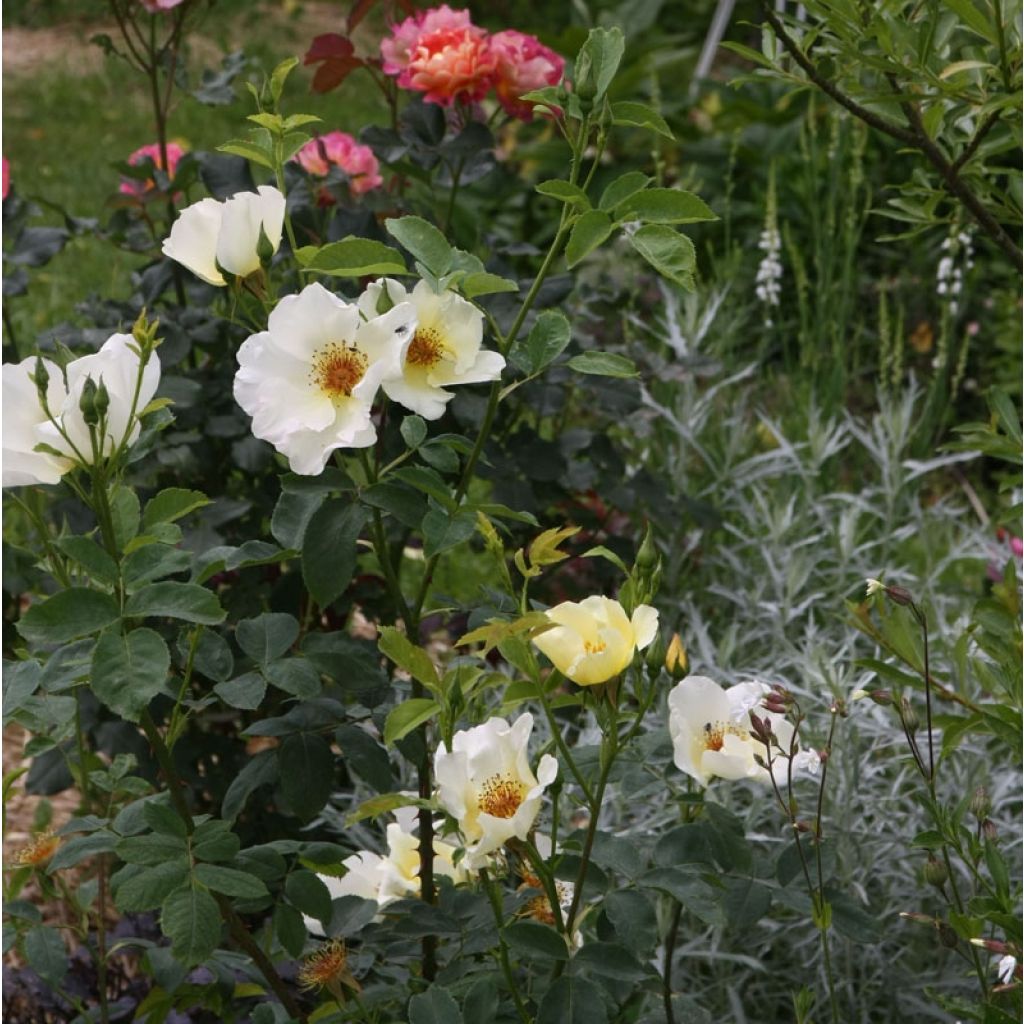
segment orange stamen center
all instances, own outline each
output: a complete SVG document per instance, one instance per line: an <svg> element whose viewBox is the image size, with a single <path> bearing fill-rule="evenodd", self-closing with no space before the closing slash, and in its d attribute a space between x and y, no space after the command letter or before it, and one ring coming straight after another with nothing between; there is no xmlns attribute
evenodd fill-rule
<svg viewBox="0 0 1024 1024"><path fill-rule="evenodd" d="M353 390L363 378L368 365L368 357L357 348L343 343L332 342L316 354L311 377L316 386L333 400L351 396Z"/></svg>
<svg viewBox="0 0 1024 1024"><path fill-rule="evenodd" d="M406 365L428 369L434 367L445 355L446 347L437 330L420 328L416 332L406 354Z"/></svg>
<svg viewBox="0 0 1024 1024"><path fill-rule="evenodd" d="M526 792L525 787L519 782L509 777L496 775L488 779L484 784L479 800L480 809L491 816L503 819L512 818L522 803Z"/></svg>
<svg viewBox="0 0 1024 1024"><path fill-rule="evenodd" d="M19 864L40 867L46 864L61 845L61 839L52 832L48 831L34 836L32 842L17 853L16 859Z"/></svg>
<svg viewBox="0 0 1024 1024"><path fill-rule="evenodd" d="M584 649L586 654L591 655L604 652L607 646L605 642L601 641L594 642L586 641L584 643Z"/></svg>
<svg viewBox="0 0 1024 1024"><path fill-rule="evenodd" d="M733 723L709 722L704 725L704 746L706 750L719 751L723 748L726 734L730 733L746 740L750 739L750 732Z"/></svg>

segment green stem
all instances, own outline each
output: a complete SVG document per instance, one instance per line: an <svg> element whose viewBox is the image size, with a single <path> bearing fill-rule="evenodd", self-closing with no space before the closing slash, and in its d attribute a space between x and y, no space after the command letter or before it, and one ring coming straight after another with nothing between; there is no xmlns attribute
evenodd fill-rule
<svg viewBox="0 0 1024 1024"><path fill-rule="evenodd" d="M556 746L580 788L588 805L593 806L594 798L589 786L575 762L565 741L553 710L547 700L542 683L537 683L536 688L536 696L544 711ZM552 670L553 675L558 670Z"/></svg>
<svg viewBox="0 0 1024 1024"><path fill-rule="evenodd" d="M518 1013L523 1024L533 1024L533 1020L528 1011L519 992L511 966L507 947L503 935L504 919L501 898L496 886L486 869L481 869L480 876L484 883L492 909L498 931L499 945L499 958L505 978L510 990Z"/></svg>
<svg viewBox="0 0 1024 1024"><path fill-rule="evenodd" d="M671 978L674 953L682 911L682 904L673 899L674 906L670 928L667 936L663 963L662 982L663 1002L667 1024L675 1024L674 1010L672 1004L672 983Z"/></svg>

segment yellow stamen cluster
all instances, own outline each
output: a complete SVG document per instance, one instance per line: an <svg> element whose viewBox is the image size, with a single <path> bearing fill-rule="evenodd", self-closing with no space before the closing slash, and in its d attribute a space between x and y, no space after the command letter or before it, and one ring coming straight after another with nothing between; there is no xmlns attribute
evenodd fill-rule
<svg viewBox="0 0 1024 1024"><path fill-rule="evenodd" d="M360 986L351 974L348 967L348 952L343 941L336 938L324 944L307 957L298 974L299 985L305 989L326 989L340 999L344 998L343 986L359 992Z"/></svg>
<svg viewBox="0 0 1024 1024"><path fill-rule="evenodd" d="M367 356L354 346L332 342L316 354L311 377L316 386L334 400L351 396L353 390L363 378L368 364Z"/></svg>
<svg viewBox="0 0 1024 1024"><path fill-rule="evenodd" d="M527 791L522 783L508 776L494 775L484 783L479 799L479 806L482 811L494 817L505 819L512 818L522 803Z"/></svg>
<svg viewBox="0 0 1024 1024"><path fill-rule="evenodd" d="M436 330L427 328L420 328L416 332L406 354L406 365L428 369L435 366L444 356L446 347L440 335Z"/></svg>
<svg viewBox="0 0 1024 1024"><path fill-rule="evenodd" d="M526 903L520 912L521 916L525 916L550 926L555 926L555 914L547 894L542 891L539 895L535 896ZM565 905L571 901L570 889L567 883L556 881L555 885L556 891L560 904ZM523 881L520 889L526 888L543 890L543 885L537 877L527 873L522 875Z"/></svg>
<svg viewBox="0 0 1024 1024"><path fill-rule="evenodd" d="M584 649L586 654L591 655L604 652L607 646L605 642L601 641L594 642L586 641L584 643Z"/></svg>
<svg viewBox="0 0 1024 1024"><path fill-rule="evenodd" d="M41 867L50 860L60 846L62 841L51 831L46 831L33 837L32 841L17 853L15 858L17 863L28 866Z"/></svg>
<svg viewBox="0 0 1024 1024"><path fill-rule="evenodd" d="M746 740L750 739L749 731L733 723L723 723L719 722L713 723L707 722L704 727L704 746L705 750L720 751L724 744L726 734L730 733Z"/></svg>

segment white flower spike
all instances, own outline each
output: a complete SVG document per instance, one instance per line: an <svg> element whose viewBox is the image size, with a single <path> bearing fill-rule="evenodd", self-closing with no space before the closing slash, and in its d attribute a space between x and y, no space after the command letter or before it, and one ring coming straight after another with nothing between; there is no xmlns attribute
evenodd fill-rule
<svg viewBox="0 0 1024 1024"><path fill-rule="evenodd" d="M370 410L383 377L398 372L402 353L417 327L412 305L402 302L384 314L365 322L357 309L315 282L298 294L283 298L269 316L268 330L248 337L237 353L239 368L234 381L234 398L252 418L253 435L267 441L288 458L292 472L304 475L319 475L333 450L347 447L360 448L372 445L377 437Z"/></svg>
<svg viewBox="0 0 1024 1024"><path fill-rule="evenodd" d="M466 841L466 865L475 869L484 864L489 856L511 838L525 839L537 818L543 793L557 776L557 761L550 754L541 757L535 777L530 767L527 748L533 725L533 716L525 712L511 725L501 718L492 718L483 724L454 734L451 752L442 741L435 755L434 764L441 805L455 818Z"/></svg>
<svg viewBox="0 0 1024 1024"><path fill-rule="evenodd" d="M591 596L580 602L564 602L546 611L547 618L556 625L535 637L533 642L551 661L562 674L580 685L594 685L607 681L621 672L631 663L636 650L644 650L657 635L658 613L652 606L639 605L629 618L619 602L603 596Z"/></svg>
<svg viewBox="0 0 1024 1024"><path fill-rule="evenodd" d="M281 242L285 210L285 196L273 186L260 186L256 192L240 192L223 202L210 198L203 199L183 210L173 225L169 236L163 243L162 250L165 255L186 267L203 280L214 286L227 286L221 270L242 278L260 269L259 243L262 231L276 254Z"/></svg>
<svg viewBox="0 0 1024 1024"><path fill-rule="evenodd" d="M705 786L715 776L730 780L749 779L768 781L768 771L755 761L755 755L765 759L765 746L751 734L749 712L759 707L770 687L758 682L744 683L725 689L709 678L692 675L682 680L669 694L669 728L674 750L674 762L678 768ZM757 712L760 718L767 718L782 748L788 750L793 734L793 727L783 716L762 709ZM813 751L800 751L794 756L793 770L817 774L821 759ZM773 767L784 776L787 766L785 759L779 756Z"/></svg>
<svg viewBox="0 0 1024 1024"><path fill-rule="evenodd" d="M383 388L388 397L428 420L440 419L454 394L444 389L448 386L492 381L500 378L506 360L498 353L482 349L483 313L472 304L451 291L436 294L427 282L419 281L410 294L399 281L387 278L368 286L359 300L359 305L367 319L376 315L384 287L390 304L411 302L416 312L417 326L415 334L405 352L399 372L383 381Z"/></svg>

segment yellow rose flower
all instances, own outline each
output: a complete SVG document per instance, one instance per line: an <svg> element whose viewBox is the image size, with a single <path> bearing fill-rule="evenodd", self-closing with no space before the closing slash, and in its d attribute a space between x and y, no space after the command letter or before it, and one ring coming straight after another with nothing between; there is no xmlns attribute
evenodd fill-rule
<svg viewBox="0 0 1024 1024"><path fill-rule="evenodd" d="M602 596L591 596L580 602L564 602L546 611L547 618L556 625L535 637L533 642L551 661L562 674L580 685L594 685L607 681L622 672L632 661L635 651L645 649L657 635L658 611L649 605L638 605L630 619L618 601Z"/></svg>

